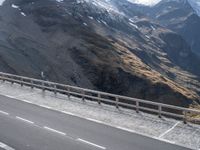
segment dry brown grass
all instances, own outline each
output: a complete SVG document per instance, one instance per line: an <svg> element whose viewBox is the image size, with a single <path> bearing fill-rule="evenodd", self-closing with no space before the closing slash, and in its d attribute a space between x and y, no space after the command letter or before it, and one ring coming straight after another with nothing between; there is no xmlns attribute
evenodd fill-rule
<svg viewBox="0 0 200 150"><path fill-rule="evenodd" d="M161 83L166 84L172 89L176 92L181 93L181 94L189 99L195 99L199 98L197 94L191 90L188 89L182 86L175 82L164 76L160 73L154 70L150 69L150 67L143 63L142 60L135 55L126 48L121 44L117 43L115 43L114 46L115 47L117 52L121 54L120 56L122 61L123 67L124 68L128 71L140 77L145 78L151 81L153 83L151 84Z"/></svg>

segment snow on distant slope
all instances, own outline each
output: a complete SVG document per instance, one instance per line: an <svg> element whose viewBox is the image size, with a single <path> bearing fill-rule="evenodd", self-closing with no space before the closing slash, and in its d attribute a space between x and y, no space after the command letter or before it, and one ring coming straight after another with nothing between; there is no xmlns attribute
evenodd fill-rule
<svg viewBox="0 0 200 150"><path fill-rule="evenodd" d="M114 12L120 14L124 14L118 10L118 9L114 4L113 6L113 1L111 0L77 0L78 4L79 3L85 2L90 3L98 7L104 8L105 9L109 12ZM157 4L161 1L163 1L161 0L124 0L124 1L128 1L135 4L139 4L149 6L153 6ZM200 17L200 0L188 0L188 1L193 8L197 13ZM183 0L162 0L164 1L181 1ZM61 0L55 0L58 1L63 1ZM123 0L121 0L122 1L123 3ZM184 0L182 1L184 2Z"/></svg>
<svg viewBox="0 0 200 150"><path fill-rule="evenodd" d="M161 1L161 0L127 0L127 1L138 4L146 5L151 6L155 5ZM200 0L188 0L188 1L193 8L200 17ZM175 0L171 0L172 1L177 1ZM166 1L166 0L162 0L164 1ZM178 1L180 1L180 0L176 0ZM169 2L170 0L168 0Z"/></svg>
<svg viewBox="0 0 200 150"><path fill-rule="evenodd" d="M5 0L0 0L0 5L2 5Z"/></svg>
<svg viewBox="0 0 200 150"><path fill-rule="evenodd" d="M200 0L188 0L188 1L193 8L196 12L198 15L199 17L200 15Z"/></svg>
<svg viewBox="0 0 200 150"><path fill-rule="evenodd" d="M156 4L162 0L127 0L127 1L138 4L147 5L151 6Z"/></svg>
<svg viewBox="0 0 200 150"><path fill-rule="evenodd" d="M112 0L77 0L78 4L79 3L85 2L90 3L96 6L97 7L102 8L108 11L109 12L113 12L119 14L123 14L123 13L119 11L117 7L116 7L112 4Z"/></svg>
<svg viewBox="0 0 200 150"><path fill-rule="evenodd" d="M58 2L63 2L63 0L55 0Z"/></svg>

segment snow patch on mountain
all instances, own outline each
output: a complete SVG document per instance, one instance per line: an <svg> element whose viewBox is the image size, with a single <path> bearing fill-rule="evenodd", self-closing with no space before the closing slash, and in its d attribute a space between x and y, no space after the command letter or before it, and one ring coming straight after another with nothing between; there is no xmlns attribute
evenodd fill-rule
<svg viewBox="0 0 200 150"><path fill-rule="evenodd" d="M58 2L63 2L63 0L55 0Z"/></svg>
<svg viewBox="0 0 200 150"><path fill-rule="evenodd" d="M152 6L156 4L162 0L126 0L133 3L145 5Z"/></svg>
<svg viewBox="0 0 200 150"><path fill-rule="evenodd" d="M200 15L200 0L188 0L188 1L193 8L196 12L199 17Z"/></svg>
<svg viewBox="0 0 200 150"><path fill-rule="evenodd" d="M157 4L161 1L163 1L161 0L127 0L127 1L137 4L145 5L149 6L153 6ZM191 6L196 12L199 17L200 15L200 0L187 0ZM179 1L179 2L182 0L163 0L165 2L168 1ZM187 1L182 1L185 2Z"/></svg>
<svg viewBox="0 0 200 150"><path fill-rule="evenodd" d="M149 6L153 6L159 3L161 0L126 0L133 3L145 5ZM200 15L200 0L187 0L191 6L196 12L199 17ZM179 1L180 3L180 0L162 0L166 2L167 1ZM181 2L185 2L187 1L183 1Z"/></svg>
<svg viewBox="0 0 200 150"><path fill-rule="evenodd" d="M120 14L124 15L123 14L115 5L114 3L113 5L113 0L77 0L77 3L82 3L86 2L96 6L97 7L102 8L108 11L109 12L111 12ZM157 4L162 1L166 2L167 1L171 1L186 2L186 0L124 0L124 1L128 1L135 4L139 4L149 6L153 6ZM200 0L187 0L189 3L193 8L200 17ZM64 0L57 0L55 1L61 2ZM122 1L123 3L123 0L121 0Z"/></svg>
<svg viewBox="0 0 200 150"><path fill-rule="evenodd" d="M19 6L12 4L11 7L14 8L19 9Z"/></svg>
<svg viewBox="0 0 200 150"><path fill-rule="evenodd" d="M0 0L0 7L2 5L5 0Z"/></svg>
<svg viewBox="0 0 200 150"><path fill-rule="evenodd" d="M82 3L86 2L91 4L97 7L107 10L109 12L111 12L119 14L123 14L123 13L119 11L117 7L114 5L113 6L112 0L77 0L77 3Z"/></svg>

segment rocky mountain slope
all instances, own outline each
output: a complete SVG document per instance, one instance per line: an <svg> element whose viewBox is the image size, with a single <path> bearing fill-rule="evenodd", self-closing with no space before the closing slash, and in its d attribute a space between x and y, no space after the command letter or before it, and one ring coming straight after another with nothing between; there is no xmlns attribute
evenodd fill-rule
<svg viewBox="0 0 200 150"><path fill-rule="evenodd" d="M195 0L170 0L166 1L164 0L159 3L153 7L150 8L146 10L146 14L147 14L152 18L157 21L162 25L176 32L182 36L187 41L191 48L193 52L194 52L198 55L200 55L200 32L199 28L200 24L200 19L199 15L200 9L199 1Z"/></svg>
<svg viewBox="0 0 200 150"><path fill-rule="evenodd" d="M200 85L199 81L200 67L200 59L191 51L190 47L182 37L176 33L158 24L136 10L131 10L135 5L125 0L122 2L115 0L110 1L98 0L6 0L0 8L0 70L13 73L32 77L41 78L41 71L45 79L78 86L114 93L170 104L182 106L187 106L198 103L199 96L198 89Z"/></svg>

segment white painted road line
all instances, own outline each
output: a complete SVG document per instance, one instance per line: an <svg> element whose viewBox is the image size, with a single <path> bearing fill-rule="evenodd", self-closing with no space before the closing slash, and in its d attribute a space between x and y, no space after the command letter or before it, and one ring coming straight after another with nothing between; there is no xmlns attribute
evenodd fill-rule
<svg viewBox="0 0 200 150"><path fill-rule="evenodd" d="M15 99L15 97L10 95L4 95L9 98Z"/></svg>
<svg viewBox="0 0 200 150"><path fill-rule="evenodd" d="M16 116L16 119L18 119L25 122L32 124L33 124L35 123L31 121L20 117Z"/></svg>
<svg viewBox="0 0 200 150"><path fill-rule="evenodd" d="M66 134L66 133L56 130L46 126L44 126L44 129L48 130L52 132L60 134L65 136Z"/></svg>
<svg viewBox="0 0 200 150"><path fill-rule="evenodd" d="M32 102L26 100L22 100L23 102L26 102L26 103L33 104ZM20 99L21 100L21 99Z"/></svg>
<svg viewBox="0 0 200 150"><path fill-rule="evenodd" d="M105 149L107 148L93 143L80 138L78 138L77 141L79 141L83 143L85 143L89 145L91 145L98 148L106 150Z"/></svg>
<svg viewBox="0 0 200 150"><path fill-rule="evenodd" d="M60 111L63 113L69 115L74 116L76 115L70 112L64 111Z"/></svg>
<svg viewBox="0 0 200 150"><path fill-rule="evenodd" d="M2 148L6 150L14 150L14 149L5 144L1 142L0 143L0 148Z"/></svg>
<svg viewBox="0 0 200 150"><path fill-rule="evenodd" d="M103 122L95 119L89 118L84 118L87 120L98 123L102 124Z"/></svg>
<svg viewBox="0 0 200 150"><path fill-rule="evenodd" d="M156 136L152 137L153 139L165 142L166 143L177 145L178 144L174 141L171 141L163 138L155 137ZM182 146L181 144L180 146Z"/></svg>
<svg viewBox="0 0 200 150"><path fill-rule="evenodd" d="M53 109L51 107L44 105L38 105L41 107L49 109Z"/></svg>
<svg viewBox="0 0 200 150"><path fill-rule="evenodd" d="M166 139L160 138L159 140L172 144L176 144L174 143L176 142L172 141Z"/></svg>
<svg viewBox="0 0 200 150"><path fill-rule="evenodd" d="M1 111L0 109L0 113L5 115L9 115L10 114L4 111Z"/></svg>
<svg viewBox="0 0 200 150"><path fill-rule="evenodd" d="M134 133L137 133L135 132L137 131L133 130L126 128L118 126L116 126L116 128L126 131Z"/></svg>
<svg viewBox="0 0 200 150"><path fill-rule="evenodd" d="M178 123L174 124L174 126L159 136L159 138L161 138L174 129L180 122L176 122Z"/></svg>

